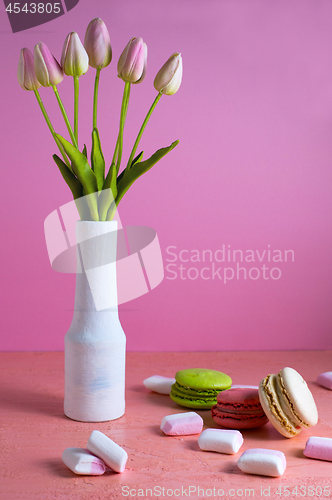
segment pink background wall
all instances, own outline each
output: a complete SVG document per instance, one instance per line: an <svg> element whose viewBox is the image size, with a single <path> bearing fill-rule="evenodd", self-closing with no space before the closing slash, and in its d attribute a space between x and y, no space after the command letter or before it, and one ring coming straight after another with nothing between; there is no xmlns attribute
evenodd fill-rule
<svg viewBox="0 0 332 500"><path fill-rule="evenodd" d="M1 54L1 215L1 350L62 350L64 335L70 324L73 306L75 276L55 273L50 266L45 244L43 222L49 213L71 200L71 195L51 157L55 148L33 94L22 90L16 80L19 49L44 41L59 59L66 34L75 30L83 37L90 19L101 16L109 28L113 50L112 65L101 73L99 127L105 155L109 163L114 148L123 83L116 75L117 59L131 36L142 36L148 47L148 74L143 84L133 86L125 136L125 159L143 118L154 98L153 79L162 64L175 51L182 52L184 68L183 84L176 95L162 98L140 144L147 155L179 138L180 145L133 186L120 204L119 210L124 225L148 225L157 231L165 260L175 258L166 251L170 246L178 258L173 267L165 269L165 280L152 292L120 307L121 320L127 336L128 350L195 350L316 349L332 348L331 182L332 172L332 4L330 0L220 0L216 1L190 0L129 0L124 1L80 0L78 6L64 16L40 27L12 35L3 7L0 20ZM223 249L266 250L264 262L244 262L248 279L220 280L217 275L212 279L212 268L236 268L236 263L180 262L180 251L197 251ZM81 105L80 142L90 143L94 71L92 67L81 80ZM40 92L57 130L65 132L52 90L42 88ZM294 251L294 262L268 262L267 248ZM276 266L275 279L251 279L248 274L251 268L261 269L263 264L270 270ZM72 80L68 76L58 89L67 107L71 112ZM182 280L179 268L181 264L186 268Z"/></svg>

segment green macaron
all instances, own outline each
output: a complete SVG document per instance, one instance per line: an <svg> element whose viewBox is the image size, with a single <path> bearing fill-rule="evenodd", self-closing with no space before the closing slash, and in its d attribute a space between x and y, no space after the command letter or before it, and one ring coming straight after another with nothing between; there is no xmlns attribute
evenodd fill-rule
<svg viewBox="0 0 332 500"><path fill-rule="evenodd" d="M172 385L170 396L173 401L184 407L200 409L209 409L216 404L218 393L231 387L232 381L229 376L219 371L208 369L195 368L178 371L175 376L176 383Z"/></svg>

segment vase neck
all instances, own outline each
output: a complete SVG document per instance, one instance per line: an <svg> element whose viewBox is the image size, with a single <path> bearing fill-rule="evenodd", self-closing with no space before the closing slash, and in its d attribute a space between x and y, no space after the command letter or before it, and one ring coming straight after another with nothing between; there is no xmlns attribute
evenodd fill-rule
<svg viewBox="0 0 332 500"><path fill-rule="evenodd" d="M76 228L77 248L77 268L75 302L75 310L103 311L108 310L117 312L118 308L117 289L116 263L117 239L117 224L115 221L107 222L97 222L79 221Z"/></svg>

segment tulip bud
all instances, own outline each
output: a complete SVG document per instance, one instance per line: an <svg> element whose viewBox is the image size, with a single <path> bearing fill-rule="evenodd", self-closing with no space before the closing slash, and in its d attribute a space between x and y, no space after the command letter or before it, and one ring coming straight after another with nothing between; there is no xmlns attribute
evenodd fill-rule
<svg viewBox="0 0 332 500"><path fill-rule="evenodd" d="M87 28L84 41L84 46L88 54L90 66L96 69L101 69L109 65L112 59L112 52L109 33L105 24L99 17L90 22Z"/></svg>
<svg viewBox="0 0 332 500"><path fill-rule="evenodd" d="M28 48L21 49L17 75L20 86L25 90L37 90L41 86L36 76L34 66L34 60L33 55Z"/></svg>
<svg viewBox="0 0 332 500"><path fill-rule="evenodd" d="M126 82L134 83L138 83L142 82L145 77L146 72L147 56L147 47L142 38L132 38L127 45L121 55L118 62L118 76Z"/></svg>
<svg viewBox="0 0 332 500"><path fill-rule="evenodd" d="M180 86L182 78L182 58L180 53L174 53L166 62L159 71L156 76L154 82L154 86L157 91L163 94L167 95L171 95L175 94L178 90Z"/></svg>
<svg viewBox="0 0 332 500"><path fill-rule="evenodd" d="M61 67L58 62L51 53L48 48L43 42L39 42L34 48L34 65L36 76L38 80L42 86L47 87L59 84L63 80L64 76L63 71Z"/></svg>
<svg viewBox="0 0 332 500"><path fill-rule="evenodd" d="M88 55L85 50L83 46L77 33L71 32L66 38L63 48L61 59L61 65L63 69L65 74L71 76L75 77L79 77L83 75L87 72L89 64L89 60Z"/></svg>

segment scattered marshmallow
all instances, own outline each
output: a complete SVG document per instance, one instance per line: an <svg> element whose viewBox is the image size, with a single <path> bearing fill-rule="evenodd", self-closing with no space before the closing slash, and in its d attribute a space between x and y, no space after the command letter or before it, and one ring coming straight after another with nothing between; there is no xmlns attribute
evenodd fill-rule
<svg viewBox="0 0 332 500"><path fill-rule="evenodd" d="M311 436L306 443L306 445L303 453L306 457L318 459L328 461L332 461L332 438Z"/></svg>
<svg viewBox="0 0 332 500"><path fill-rule="evenodd" d="M62 460L67 467L75 473L81 475L101 475L105 473L106 467L104 461L97 457L91 454L88 450L81 448L70 447L65 450L62 455Z"/></svg>
<svg viewBox="0 0 332 500"><path fill-rule="evenodd" d="M238 452L243 443L243 438L241 433L237 430L215 429L211 428L203 431L199 437L198 444L201 449L205 451L213 451L226 454L234 454Z"/></svg>
<svg viewBox="0 0 332 500"><path fill-rule="evenodd" d="M108 467L117 472L121 473L125 470L125 466L128 458L126 451L104 434L97 430L93 430L91 434L88 441L87 446L88 450L92 453L101 458L105 462Z"/></svg>
<svg viewBox="0 0 332 500"><path fill-rule="evenodd" d="M250 385L233 385L232 384L231 389L238 388L243 388L258 389L259 387L260 386Z"/></svg>
<svg viewBox="0 0 332 500"><path fill-rule="evenodd" d="M318 384L330 390L332 390L332 372L324 372L319 375L316 381L317 383Z"/></svg>
<svg viewBox="0 0 332 500"><path fill-rule="evenodd" d="M160 428L165 434L170 435L189 435L201 433L203 426L203 419L195 412L188 412L184 413L181 413L165 416L162 420Z"/></svg>
<svg viewBox="0 0 332 500"><path fill-rule="evenodd" d="M281 452L276 450L255 448L257 449L248 449L242 454L237 463L240 470L246 473L275 477L281 476L284 472L286 468L286 460L285 455Z"/></svg>
<svg viewBox="0 0 332 500"><path fill-rule="evenodd" d="M146 388L152 391L157 393L169 395L170 394L172 385L175 383L175 378L170 378L162 376L156 375L154 375L144 380L143 383Z"/></svg>

